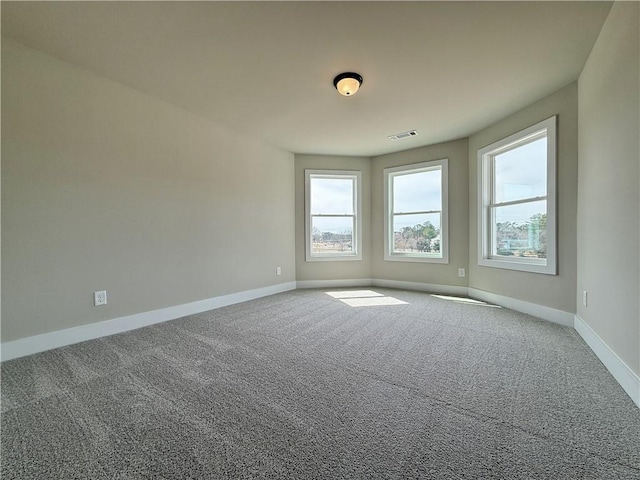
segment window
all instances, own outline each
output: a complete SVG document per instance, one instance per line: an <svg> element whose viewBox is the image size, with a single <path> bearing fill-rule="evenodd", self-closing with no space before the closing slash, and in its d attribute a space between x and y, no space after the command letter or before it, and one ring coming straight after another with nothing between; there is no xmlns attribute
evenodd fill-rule
<svg viewBox="0 0 640 480"><path fill-rule="evenodd" d="M490 145L478 151L479 233L478 265L547 274L556 274L556 117L554 116L513 135Z"/></svg>
<svg viewBox="0 0 640 480"><path fill-rule="evenodd" d="M448 263L448 200L447 195L448 173L448 161L445 159L400 167L388 168L384 170L385 198L385 260L398 261Z"/></svg>
<svg viewBox="0 0 640 480"><path fill-rule="evenodd" d="M360 172L348 171L333 171L305 170L306 214L306 261L339 260L361 260L361 209L360 205L361 177Z"/></svg>

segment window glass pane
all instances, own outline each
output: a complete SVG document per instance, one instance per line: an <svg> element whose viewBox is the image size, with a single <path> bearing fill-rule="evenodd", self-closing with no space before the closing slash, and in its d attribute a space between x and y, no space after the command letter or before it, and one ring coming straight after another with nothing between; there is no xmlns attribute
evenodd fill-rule
<svg viewBox="0 0 640 480"><path fill-rule="evenodd" d="M539 201L493 208L493 216L495 224L493 244L494 248L493 255L535 258L547 258L547 204L546 200Z"/></svg>
<svg viewBox="0 0 640 480"><path fill-rule="evenodd" d="M317 178L311 177L311 214L353 214L353 195L354 181L350 178Z"/></svg>
<svg viewBox="0 0 640 480"><path fill-rule="evenodd" d="M354 217L311 217L312 253L354 253L353 245Z"/></svg>
<svg viewBox="0 0 640 480"><path fill-rule="evenodd" d="M441 210L441 167L433 170L416 173L395 175L392 177L393 199L393 207L394 213L405 212L405 213L412 212Z"/></svg>
<svg viewBox="0 0 640 480"><path fill-rule="evenodd" d="M505 202L547 195L547 138L544 137L495 156L494 161L494 203Z"/></svg>
<svg viewBox="0 0 640 480"><path fill-rule="evenodd" d="M441 238L440 233L441 217L440 213L434 213L430 214L408 215L393 215L393 253L441 253Z"/></svg>

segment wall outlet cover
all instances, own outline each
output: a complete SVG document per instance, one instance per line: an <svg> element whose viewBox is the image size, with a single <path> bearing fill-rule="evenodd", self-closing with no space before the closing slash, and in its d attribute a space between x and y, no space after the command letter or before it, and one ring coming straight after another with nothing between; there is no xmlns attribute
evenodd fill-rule
<svg viewBox="0 0 640 480"><path fill-rule="evenodd" d="M95 291L94 294L94 306L99 306L107 304L107 292L105 291Z"/></svg>

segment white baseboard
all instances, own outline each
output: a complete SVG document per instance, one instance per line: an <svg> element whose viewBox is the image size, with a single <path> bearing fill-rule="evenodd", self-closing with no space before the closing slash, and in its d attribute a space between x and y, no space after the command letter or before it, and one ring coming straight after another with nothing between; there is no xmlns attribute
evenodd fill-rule
<svg viewBox="0 0 640 480"><path fill-rule="evenodd" d="M574 327L574 314L572 313L537 304L473 288L468 288L468 295L473 298L498 305L524 313L555 323L570 327Z"/></svg>
<svg viewBox="0 0 640 480"><path fill-rule="evenodd" d="M4 361L93 339L120 333L206 311L246 301L295 289L297 282L288 282L279 284L217 297L142 313L117 318L52 332L19 339L14 341L4 342L0 345L0 360Z"/></svg>
<svg viewBox="0 0 640 480"><path fill-rule="evenodd" d="M455 286L414 282L380 279L372 279L372 286L410 290L434 293L464 296L468 295L468 288L461 286Z"/></svg>
<svg viewBox="0 0 640 480"><path fill-rule="evenodd" d="M577 313L574 317L574 328L600 360L611 374L631 398L638 407L640 407L640 377L634 373L631 369L600 337Z"/></svg>
<svg viewBox="0 0 640 480"><path fill-rule="evenodd" d="M297 282L297 288L303 289L312 288L334 288L377 287L402 289L435 293L466 296L505 307L565 326L573 327L574 323L573 318L574 314L548 307L477 289L463 286L456 286L403 281L374 278L360 279L324 280L306 280Z"/></svg>
<svg viewBox="0 0 640 480"><path fill-rule="evenodd" d="M0 344L0 362L93 339L128 331L194 314L299 288L384 287L458 295L464 295L535 316L556 323L574 328L636 404L640 407L640 379L594 331L578 315L473 288L391 280L366 278L361 279L327 280L312 280L284 283L212 298L195 302L127 316L29 337Z"/></svg>
<svg viewBox="0 0 640 480"><path fill-rule="evenodd" d="M369 278L365 278L361 279L348 279L326 280L311 280L297 281L296 284L298 289L325 288L343 288L364 287L368 287L372 285L372 280Z"/></svg>
<svg viewBox="0 0 640 480"><path fill-rule="evenodd" d="M467 287L453 286L415 282L365 278L365 279L318 280L297 281L297 288L301 289L318 288L342 288L375 287L392 288L445 294L462 295L467 295Z"/></svg>

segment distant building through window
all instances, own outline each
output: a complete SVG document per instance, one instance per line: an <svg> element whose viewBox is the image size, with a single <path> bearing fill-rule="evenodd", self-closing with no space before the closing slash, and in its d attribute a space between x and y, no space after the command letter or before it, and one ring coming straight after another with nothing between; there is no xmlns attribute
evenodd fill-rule
<svg viewBox="0 0 640 480"><path fill-rule="evenodd" d="M306 212L306 261L325 260L361 260L361 208L360 204L361 178L360 172L354 171L305 170Z"/></svg>
<svg viewBox="0 0 640 480"><path fill-rule="evenodd" d="M556 275L556 118L555 116L492 144L478 151L479 230L479 265Z"/></svg>
<svg viewBox="0 0 640 480"><path fill-rule="evenodd" d="M384 169L385 199L385 260L398 261L448 263L448 199L447 194L448 160L444 159L405 166Z"/></svg>

